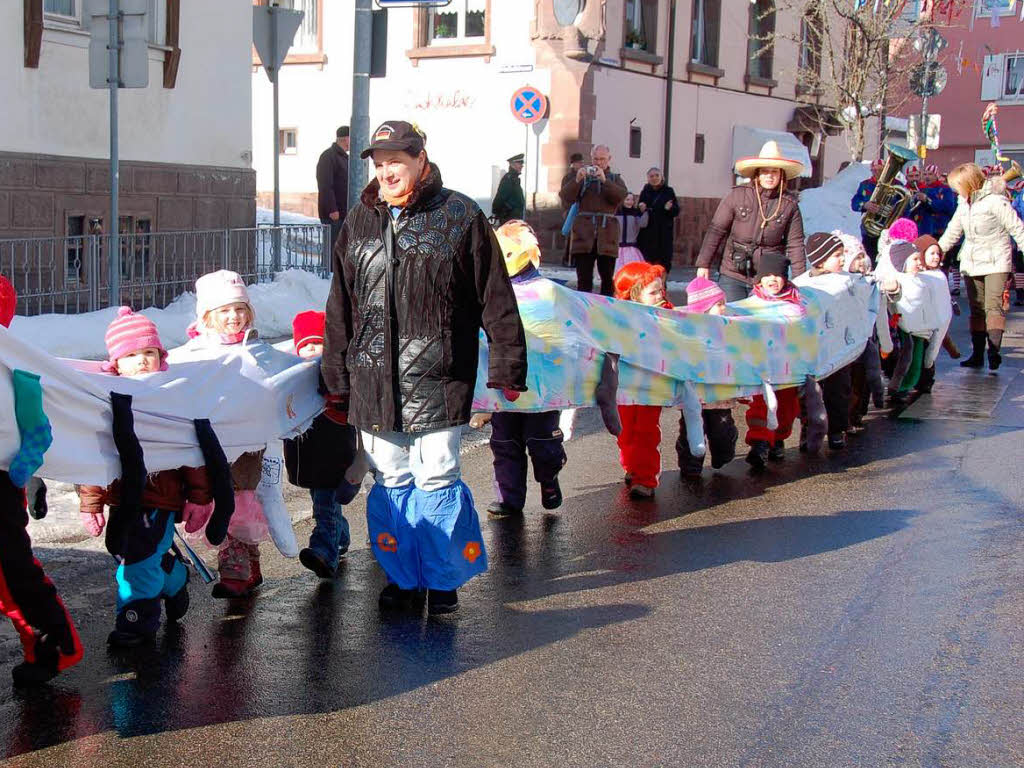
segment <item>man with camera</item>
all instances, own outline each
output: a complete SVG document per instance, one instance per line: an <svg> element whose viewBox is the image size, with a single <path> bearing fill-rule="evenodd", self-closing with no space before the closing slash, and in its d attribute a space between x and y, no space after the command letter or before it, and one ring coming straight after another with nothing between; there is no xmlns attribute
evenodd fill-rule
<svg viewBox="0 0 1024 768"><path fill-rule="evenodd" d="M614 272L620 239L619 226L615 213L628 191L620 175L610 170L611 153L606 145L596 145L591 152L591 164L582 167L561 186L560 197L566 204L575 207L575 212L571 207L569 216L575 215L572 221L570 252L576 263L577 289L583 292L592 292L595 263L601 279L601 294L608 296L614 295Z"/></svg>
<svg viewBox="0 0 1024 768"><path fill-rule="evenodd" d="M719 283L729 303L749 297L761 257L764 253L782 253L788 258L793 278L805 271L805 250L802 217L795 196L786 191L787 182L799 176L803 169L802 163L783 156L777 143L769 140L762 148L758 156L739 159L735 167L736 174L750 180L749 184L737 186L721 201L706 234L696 262L698 276L709 279L711 264L722 252Z"/></svg>

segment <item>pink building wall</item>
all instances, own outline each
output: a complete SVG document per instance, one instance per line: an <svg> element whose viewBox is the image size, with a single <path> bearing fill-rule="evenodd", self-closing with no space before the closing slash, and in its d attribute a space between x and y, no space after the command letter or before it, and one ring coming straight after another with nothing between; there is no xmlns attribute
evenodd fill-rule
<svg viewBox="0 0 1024 768"><path fill-rule="evenodd" d="M941 94L928 100L928 113L942 115L939 148L928 153L928 162L937 163L944 172L961 162L974 162L976 150L988 149L989 144L981 129L981 117L988 100L982 101L982 84L986 54L1024 53L1024 23L1019 22L1019 4L1014 15L1001 17L999 28L992 28L990 18L984 17L975 20L973 31L968 28L967 19L954 21L955 26L940 31L950 44L940 57L949 74L948 83ZM1017 101L996 99L999 106L998 127L1001 147L1024 151L1024 98ZM903 116L920 113L921 100L913 97L901 111ZM957 64L958 54L962 58L960 75Z"/></svg>

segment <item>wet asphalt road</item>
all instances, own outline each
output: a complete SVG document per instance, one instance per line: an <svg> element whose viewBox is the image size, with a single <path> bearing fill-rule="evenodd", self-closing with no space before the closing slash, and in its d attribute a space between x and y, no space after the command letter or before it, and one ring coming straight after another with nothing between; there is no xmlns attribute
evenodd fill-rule
<svg viewBox="0 0 1024 768"><path fill-rule="evenodd" d="M626 500L612 439L598 431L594 413L582 415L584 432L567 445L570 463L562 477L567 500L559 514L544 514L535 495L523 521L484 521L491 568L461 591L462 610L452 617L381 616L375 601L384 581L366 546L361 500L352 509L354 547L337 582L325 583L264 546L266 584L257 599L235 603L215 601L194 581L192 610L180 628L162 630L154 647L114 657L104 649L114 610L110 557L82 548L44 548L38 553L69 603L86 645L85 662L37 692L9 692L6 681L18 650L9 624L0 629L0 740L10 765L31 766L706 766L1024 766L1024 646L1021 629L1024 616L1024 439L1024 323L1017 321L1000 383L979 399L964 395L971 380L949 374L945 393L935 391L938 416L950 402L971 405L956 419L894 419L879 411L845 454L807 458L791 447L785 462L754 478L741 460L691 486L680 483L671 446L677 433L674 416L664 415L665 474L655 503ZM481 508L490 500L489 451L468 454L464 472Z"/></svg>

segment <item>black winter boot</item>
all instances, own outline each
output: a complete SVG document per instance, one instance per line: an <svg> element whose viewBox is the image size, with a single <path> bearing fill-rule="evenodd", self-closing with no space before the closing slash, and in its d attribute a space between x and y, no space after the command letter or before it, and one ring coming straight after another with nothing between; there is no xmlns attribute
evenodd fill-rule
<svg viewBox="0 0 1024 768"><path fill-rule="evenodd" d="M747 463L755 470L760 471L765 468L769 452L769 443L766 441L753 441L746 458Z"/></svg>
<svg viewBox="0 0 1024 768"><path fill-rule="evenodd" d="M959 366L969 368L981 368L984 364L984 356L987 338L987 334L983 331L974 331L971 333L972 347L972 354L966 359L961 362Z"/></svg>
<svg viewBox="0 0 1024 768"><path fill-rule="evenodd" d="M998 369L1002 360L1000 352L1003 330L992 329L987 332L988 342L988 357L989 369L993 371Z"/></svg>
<svg viewBox="0 0 1024 768"><path fill-rule="evenodd" d="M783 461L785 458L785 450L784 441L780 440L776 440L769 450L767 457L773 461Z"/></svg>
<svg viewBox="0 0 1024 768"><path fill-rule="evenodd" d="M541 484L541 499L542 507L547 510L553 510L559 508L563 502L563 495L557 478L550 482Z"/></svg>

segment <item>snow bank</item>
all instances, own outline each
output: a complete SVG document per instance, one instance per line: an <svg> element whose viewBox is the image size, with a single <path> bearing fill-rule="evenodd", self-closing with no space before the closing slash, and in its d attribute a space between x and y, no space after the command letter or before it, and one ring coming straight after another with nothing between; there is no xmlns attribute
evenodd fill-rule
<svg viewBox="0 0 1024 768"><path fill-rule="evenodd" d="M318 218L283 210L281 210L280 215L281 224L286 225L319 225L320 222ZM273 225L273 209L258 207L256 211L256 221L257 225Z"/></svg>
<svg viewBox="0 0 1024 768"><path fill-rule="evenodd" d="M814 232L828 232L837 229L849 234L859 237L861 214L851 210L850 203L860 183L871 175L869 165L853 163L821 187L803 191L800 195L800 208L803 220L805 234L809 235Z"/></svg>
<svg viewBox="0 0 1024 768"><path fill-rule="evenodd" d="M116 315L116 307L75 315L51 314L28 317L16 316L10 330L16 336L55 356L85 359L102 359L106 357L104 338L106 327ZM250 286L249 291L257 319L256 325L262 337L270 339L290 335L292 319L298 312L310 309L323 310L331 283L311 273L293 269L276 274L273 282ZM168 349L186 342L186 328L195 318L196 299L193 293L184 293L163 309L147 308L142 312L157 325L164 345Z"/></svg>

